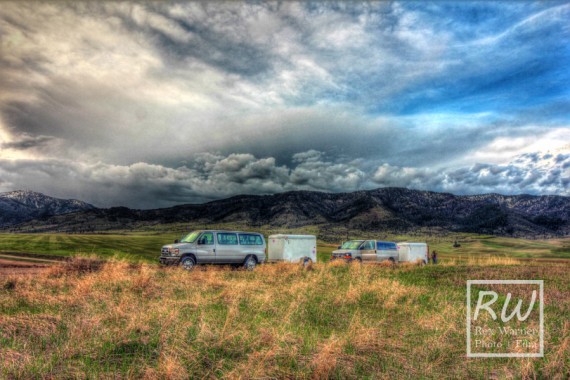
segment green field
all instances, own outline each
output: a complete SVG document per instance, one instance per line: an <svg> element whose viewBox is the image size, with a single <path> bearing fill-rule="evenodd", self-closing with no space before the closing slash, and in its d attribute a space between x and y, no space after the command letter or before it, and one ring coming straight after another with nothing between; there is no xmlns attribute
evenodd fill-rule
<svg viewBox="0 0 570 380"><path fill-rule="evenodd" d="M162 245L170 243L181 236L181 232L131 232L119 234L0 234L0 253L28 253L57 256L93 255L104 258L119 257L135 261L153 262L157 260ZM502 258L506 257L513 258L557 259L570 258L570 239L534 240L464 234L455 234L444 237L414 236L407 235L385 236L386 240L397 241L427 241L431 250L437 250L442 261L457 261L493 257ZM337 244L326 243L319 241L318 252L319 260L328 260L332 251L341 243L340 238ZM369 234L359 233L350 238L372 238ZM290 230L294 233L316 233L310 230ZM283 231L264 230L266 235ZM453 244L456 240L462 245L458 248L453 248Z"/></svg>

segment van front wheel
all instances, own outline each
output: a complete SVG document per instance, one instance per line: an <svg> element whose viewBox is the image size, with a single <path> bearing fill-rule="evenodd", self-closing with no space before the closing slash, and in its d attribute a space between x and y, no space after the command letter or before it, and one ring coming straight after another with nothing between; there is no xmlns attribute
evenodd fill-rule
<svg viewBox="0 0 570 380"><path fill-rule="evenodd" d="M254 256L248 256L245 261L244 264L244 268L249 271L255 270L254 269L257 263L257 261Z"/></svg>
<svg viewBox="0 0 570 380"><path fill-rule="evenodd" d="M186 257L184 257L180 262L180 266L184 269L189 271L193 269L195 266L195 261L192 257L188 256Z"/></svg>

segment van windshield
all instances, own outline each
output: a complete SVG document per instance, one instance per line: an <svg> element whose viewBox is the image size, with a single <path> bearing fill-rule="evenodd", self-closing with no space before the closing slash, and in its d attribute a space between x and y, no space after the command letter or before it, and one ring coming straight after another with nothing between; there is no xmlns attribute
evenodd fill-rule
<svg viewBox="0 0 570 380"><path fill-rule="evenodd" d="M200 235L201 231L193 231L180 240L181 243L194 243L198 237Z"/></svg>
<svg viewBox="0 0 570 380"><path fill-rule="evenodd" d="M359 248L363 241L361 240L356 240L354 241L348 241L342 244L341 249L349 249L354 250Z"/></svg>

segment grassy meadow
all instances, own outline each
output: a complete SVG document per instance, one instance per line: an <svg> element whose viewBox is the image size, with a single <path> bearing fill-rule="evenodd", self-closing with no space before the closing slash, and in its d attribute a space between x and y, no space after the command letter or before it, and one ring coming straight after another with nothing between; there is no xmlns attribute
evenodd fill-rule
<svg viewBox="0 0 570 380"><path fill-rule="evenodd" d="M0 234L0 254L32 253L47 256L74 256L71 260L30 275L0 272L0 379L56 378L142 378L151 379L222 378L301 378L306 379L383 378L398 379L419 378L566 379L570 377L570 270L570 239L530 240L460 234L445 236L387 236L386 240L426 241L440 253L440 265L419 266L408 264L393 266L328 263L328 257L337 244L318 242L319 262L307 270L292 264L261 265L251 272L224 267L205 266L188 273L178 268L162 268L156 264L160 246L180 237L179 233L148 232L81 235L47 234ZM466 282L470 279L543 279L545 284L545 358L466 359ZM462 247L452 248L456 239Z"/></svg>
<svg viewBox="0 0 570 380"><path fill-rule="evenodd" d="M396 267L377 265L315 264L309 271L295 265L281 264L260 266L253 272L217 267L206 267L190 272L148 264L123 261L92 262L76 259L34 276L0 276L0 378L15 379L44 378L247 378L310 378L314 379L345 378L428 378L534 378L567 379L570 369L570 284L567 276L570 266L566 263L546 263L514 266L511 262L473 265L462 264L431 266L400 265ZM545 280L546 349L544 358L465 359L465 281L478 278L493 279L518 279L539 278Z"/></svg>

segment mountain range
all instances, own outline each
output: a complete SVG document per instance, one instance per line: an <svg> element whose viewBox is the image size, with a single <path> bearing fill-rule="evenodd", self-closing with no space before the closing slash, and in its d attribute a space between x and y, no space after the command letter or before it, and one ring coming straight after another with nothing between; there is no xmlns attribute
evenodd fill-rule
<svg viewBox="0 0 570 380"><path fill-rule="evenodd" d="M45 219L51 216L73 213L95 209L95 207L85 202L72 199L63 199L55 198L36 192L19 190L5 193L0 193L0 228L14 225L36 219Z"/></svg>
<svg viewBox="0 0 570 380"><path fill-rule="evenodd" d="M185 223L203 226L227 223L252 227L265 225L292 228L314 225L318 225L324 230L340 227L365 231L381 231L401 233L424 229L518 236L564 236L570 234L570 198L563 196L504 195L494 194L459 196L452 194L413 190L402 188L378 188L380 189L342 193L328 193L305 191L296 191L264 196L242 195L202 204L189 204L160 209L144 210L129 209L125 207L97 208L85 202L52 198L42 194L28 191L18 191L0 194L0 228L6 231L49 232L91 232L139 228L160 224Z"/></svg>

